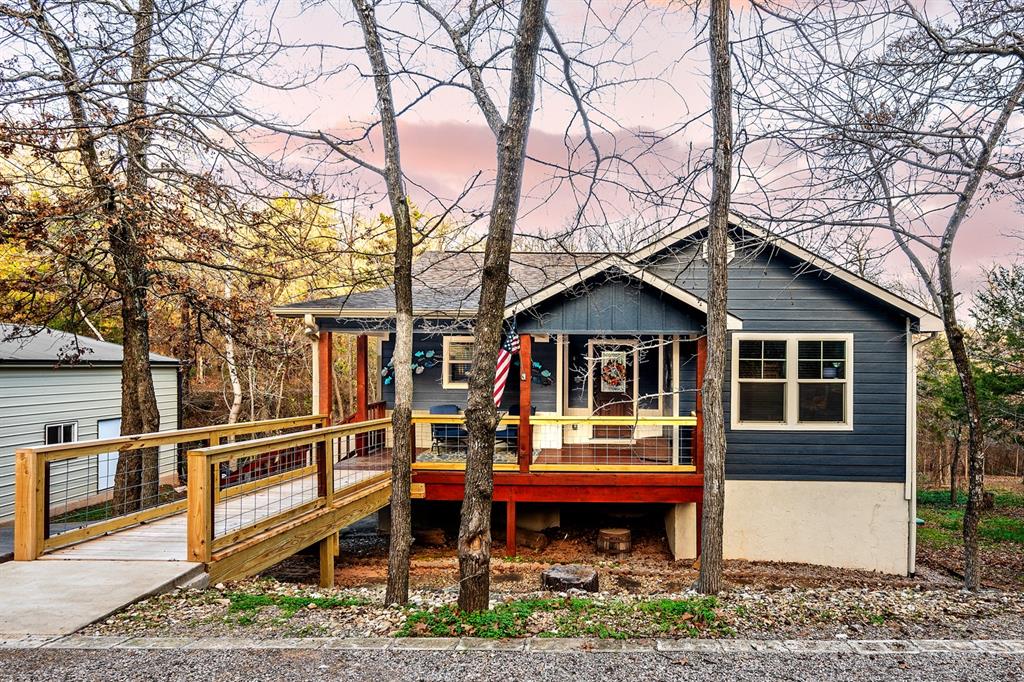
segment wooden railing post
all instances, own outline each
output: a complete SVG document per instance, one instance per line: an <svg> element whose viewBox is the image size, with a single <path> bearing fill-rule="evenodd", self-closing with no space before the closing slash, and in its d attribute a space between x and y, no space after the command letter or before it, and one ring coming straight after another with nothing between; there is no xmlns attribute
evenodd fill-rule
<svg viewBox="0 0 1024 682"><path fill-rule="evenodd" d="M315 450L317 477L317 491L318 497L326 499L327 504L332 504L334 495L333 457L329 456L331 437L325 437L313 446Z"/></svg>
<svg viewBox="0 0 1024 682"><path fill-rule="evenodd" d="M215 490L220 481L214 481L212 475L212 467L204 453L190 451L187 456L188 468L187 497L188 508L187 517L187 540L189 560L208 564L211 558L213 541L213 507L215 503Z"/></svg>
<svg viewBox="0 0 1024 682"><path fill-rule="evenodd" d="M16 452L15 497L14 559L20 561L28 561L36 559L42 554L47 511L46 504L45 460L32 450L20 450Z"/></svg>

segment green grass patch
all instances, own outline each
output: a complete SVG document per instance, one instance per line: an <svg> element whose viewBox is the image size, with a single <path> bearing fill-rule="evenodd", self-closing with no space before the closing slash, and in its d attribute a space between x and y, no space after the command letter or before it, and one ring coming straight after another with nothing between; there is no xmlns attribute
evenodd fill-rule
<svg viewBox="0 0 1024 682"><path fill-rule="evenodd" d="M965 506L967 501L967 493L963 490L958 491L956 505L951 505L949 491L940 489L919 489L917 495L917 501L919 505L929 507L943 507L948 508ZM1001 490L992 490L994 497L995 509L1006 508L1024 508L1024 494Z"/></svg>
<svg viewBox="0 0 1024 682"><path fill-rule="evenodd" d="M918 507L918 514L925 521L924 525L918 528L918 542L925 546L939 548L945 548L961 545L962 539L963 509L947 507ZM1006 543L1020 544L1024 545L1024 520L1001 515L996 511L983 513L979 523L979 540L982 544L995 545Z"/></svg>
<svg viewBox="0 0 1024 682"><path fill-rule="evenodd" d="M410 611L405 623L398 633L400 637L419 636L472 636L488 638L510 638L524 636L526 622L534 612L553 610L563 600L547 599L519 600L499 605L487 611L469 613L461 611L455 606L447 605L432 609Z"/></svg>
<svg viewBox="0 0 1024 682"><path fill-rule="evenodd" d="M275 607L279 609L284 619L289 619L302 609L308 608L312 605L319 609L331 609L365 605L367 601L359 599L346 597L339 598L333 597L305 597L231 592L224 595L230 602L228 609L229 613L239 614L238 624L252 624L255 615L267 607Z"/></svg>
<svg viewBox="0 0 1024 682"><path fill-rule="evenodd" d="M690 599L629 602L617 600L599 602L585 598L519 600L505 603L483 612L465 613L450 605L408 612L405 623L399 632L398 636L472 636L488 638L514 638L535 634L542 637L593 637L608 639L674 634L695 637L704 633L718 636L729 635L734 632L721 618L718 601L711 596ZM542 611L550 614L534 623L530 618Z"/></svg>

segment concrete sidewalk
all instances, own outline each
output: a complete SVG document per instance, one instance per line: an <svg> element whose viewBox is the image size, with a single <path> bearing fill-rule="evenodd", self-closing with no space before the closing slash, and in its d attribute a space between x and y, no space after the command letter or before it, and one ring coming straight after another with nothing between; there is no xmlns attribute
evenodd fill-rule
<svg viewBox="0 0 1024 682"><path fill-rule="evenodd" d="M58 561L38 560L29 562L7 562L0 565L0 639L11 639L26 635L49 636L65 635L104 618L123 607L148 596L167 591L204 575L202 564L187 562L133 561Z"/></svg>

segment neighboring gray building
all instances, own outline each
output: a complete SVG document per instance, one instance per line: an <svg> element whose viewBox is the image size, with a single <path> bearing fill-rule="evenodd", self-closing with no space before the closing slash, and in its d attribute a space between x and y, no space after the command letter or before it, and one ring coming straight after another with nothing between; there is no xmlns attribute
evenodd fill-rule
<svg viewBox="0 0 1024 682"><path fill-rule="evenodd" d="M13 520L14 496L14 452L20 448L41 446L46 444L120 436L122 349L119 345L44 328L29 329L0 323L0 524ZM178 429L178 360L151 353L154 383L161 419L161 430ZM101 456L81 478L86 492L91 493L111 486L117 456Z"/></svg>

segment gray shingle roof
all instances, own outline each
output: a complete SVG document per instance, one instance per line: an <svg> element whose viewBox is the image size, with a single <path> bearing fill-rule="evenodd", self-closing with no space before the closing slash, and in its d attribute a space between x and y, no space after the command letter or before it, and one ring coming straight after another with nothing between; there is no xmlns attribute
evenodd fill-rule
<svg viewBox="0 0 1024 682"><path fill-rule="evenodd" d="M413 282L413 308L418 311L474 312L479 298L479 275L483 262L483 252L459 252L439 251L423 253L414 263ZM559 253L513 252L510 263L510 281L505 303L511 304L590 265L607 255L602 253ZM285 311L289 309L335 311L390 311L394 309L394 293L391 287L281 306L278 310Z"/></svg>
<svg viewBox="0 0 1024 682"><path fill-rule="evenodd" d="M0 323L0 364L9 363L36 363L72 365L107 364L119 364L123 358L122 347L117 344L42 327ZM150 353L150 361L155 364L178 364L176 359L154 353Z"/></svg>

